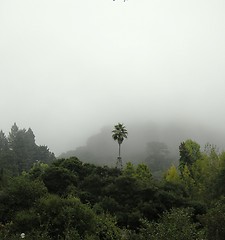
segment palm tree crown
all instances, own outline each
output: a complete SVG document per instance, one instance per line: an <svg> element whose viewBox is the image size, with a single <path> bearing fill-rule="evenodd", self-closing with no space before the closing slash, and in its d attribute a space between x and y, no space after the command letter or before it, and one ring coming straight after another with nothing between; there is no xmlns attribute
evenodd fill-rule
<svg viewBox="0 0 225 240"><path fill-rule="evenodd" d="M116 141L118 141L118 144L122 144L123 140L125 139L123 138L127 138L128 133L124 125L120 123L118 123L118 124L114 126L114 130L112 131L113 135L112 133L112 138Z"/></svg>

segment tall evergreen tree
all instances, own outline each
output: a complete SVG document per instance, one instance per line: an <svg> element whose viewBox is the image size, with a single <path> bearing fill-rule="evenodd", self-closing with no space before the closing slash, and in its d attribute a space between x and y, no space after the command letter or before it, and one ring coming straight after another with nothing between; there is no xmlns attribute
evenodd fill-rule
<svg viewBox="0 0 225 240"><path fill-rule="evenodd" d="M0 134L0 152L2 152L8 150L8 142L6 137L3 131L1 129Z"/></svg>
<svg viewBox="0 0 225 240"><path fill-rule="evenodd" d="M183 142L181 143L179 147L180 155L180 160L179 158L180 164L179 162L179 167L182 173L185 165L190 166L194 163L201 157L200 146L199 144L194 141L193 141L190 139Z"/></svg>
<svg viewBox="0 0 225 240"><path fill-rule="evenodd" d="M19 129L16 123L14 123L14 124L11 128L11 130L8 137L8 140L10 148L13 149L16 139Z"/></svg>
<svg viewBox="0 0 225 240"><path fill-rule="evenodd" d="M23 129L19 129L16 123L14 123L9 134L8 138L9 148L11 153L14 157L14 161L16 164L17 172L20 174L23 170L27 170L38 160L42 161L43 162L49 162L55 159L55 158L54 154L50 152L47 146L40 146L36 145L35 140L35 136L31 128L27 129L29 130Z"/></svg>

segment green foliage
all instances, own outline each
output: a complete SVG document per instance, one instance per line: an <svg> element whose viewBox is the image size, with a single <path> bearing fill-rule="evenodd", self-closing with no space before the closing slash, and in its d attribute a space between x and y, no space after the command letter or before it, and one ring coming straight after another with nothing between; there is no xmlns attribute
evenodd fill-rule
<svg viewBox="0 0 225 240"><path fill-rule="evenodd" d="M118 142L119 145L122 144L122 143L125 137L126 139L128 134L128 133L125 126L123 124L119 123L118 124L114 126L114 130L111 132L113 133L112 136L113 139Z"/></svg>
<svg viewBox="0 0 225 240"><path fill-rule="evenodd" d="M41 163L40 161L36 161L38 162L34 163L28 174L29 174L29 178L33 180L38 179L42 179L43 175L49 167L49 165L44 163Z"/></svg>
<svg viewBox="0 0 225 240"><path fill-rule="evenodd" d="M117 224L116 219L111 216L108 214L103 214L98 216L97 215L95 233L97 236L96 240L97 239L102 240L121 240L121 230L115 225Z"/></svg>
<svg viewBox="0 0 225 240"><path fill-rule="evenodd" d="M222 154L213 154L213 160L211 160L211 169L210 173L211 173L210 183L213 182L214 184L210 186L212 186L214 191L212 192L214 193L213 195L214 199L215 197L218 198L225 195L225 189L224 185L225 177L225 152L220 153Z"/></svg>
<svg viewBox="0 0 225 240"><path fill-rule="evenodd" d="M166 181L171 183L178 184L180 183L180 177L177 169L173 164L167 171L165 174L165 179Z"/></svg>
<svg viewBox="0 0 225 240"><path fill-rule="evenodd" d="M191 209L171 209L170 211L166 212L164 212L159 221L160 222L149 222L145 220L142 221L143 226L140 230L140 239L143 240L147 239L156 240L194 240L192 239L198 240L202 240L204 236L202 232L198 230L198 224L194 223L192 219L192 214L190 210Z"/></svg>
<svg viewBox="0 0 225 240"><path fill-rule="evenodd" d="M41 217L42 224L46 227L48 232L51 237L62 236L64 235L64 232L71 228L75 228L78 231L79 235L84 236L88 231L91 232L94 230L94 220L95 216L93 211L86 205L82 204L79 199L71 197L64 199L58 196L54 195L50 195L42 199L41 199L38 207L38 211Z"/></svg>
<svg viewBox="0 0 225 240"><path fill-rule="evenodd" d="M67 239L86 239L109 240L113 240L120 239L120 230L116 227L116 223L115 219L110 216L105 214L97 216L94 212L88 205L82 204L78 198L71 197L63 199L58 196L54 195L50 195L40 200L40 203L38 207L38 213L40 216L42 225L43 225L51 238L56 239L60 237Z"/></svg>
<svg viewBox="0 0 225 240"><path fill-rule="evenodd" d="M126 165L123 170L123 173L125 176L134 177L136 171L135 167L131 162L127 162Z"/></svg>
<svg viewBox="0 0 225 240"><path fill-rule="evenodd" d="M8 185L4 190L0 192L0 222L4 223L9 221L13 218L15 213L18 211L25 210L29 209L34 206L39 199L39 198L43 196L47 193L47 190L41 181L30 181L27 177L21 176L18 177L14 178L10 181Z"/></svg>
<svg viewBox="0 0 225 240"><path fill-rule="evenodd" d="M6 151L9 150L8 142L6 137L3 131L1 129L0 134L0 152Z"/></svg>
<svg viewBox="0 0 225 240"><path fill-rule="evenodd" d="M4 131L0 131L0 166L1 172L5 172L4 173L9 171L13 173L13 174L17 173L16 164L16 159L15 154L11 151L9 147L9 143L7 139L7 138L3 132Z"/></svg>
<svg viewBox="0 0 225 240"><path fill-rule="evenodd" d="M224 240L225 236L225 224L224 226L225 218L225 199L224 197L214 203L212 207L210 208L206 214L200 217L199 217L206 230L207 240Z"/></svg>
<svg viewBox="0 0 225 240"><path fill-rule="evenodd" d="M97 195L95 196L100 196L102 193L103 186L104 184L104 180L101 178L102 177L96 174L92 174L92 175L87 176L83 181L81 185L81 188L84 189L90 193L94 196ZM96 198L95 200L97 200Z"/></svg>
<svg viewBox="0 0 225 240"><path fill-rule="evenodd" d="M136 166L135 167L132 163L128 162L122 172L123 175L129 177L133 177L137 182L140 186L141 187L147 187L151 184L152 180L152 175L150 170L147 165L143 164L139 164Z"/></svg>
<svg viewBox="0 0 225 240"><path fill-rule="evenodd" d="M99 202L101 208L104 210L105 210L111 214L115 214L115 213L120 211L121 209L121 205L112 197L105 196L100 202L100 204Z"/></svg>
<svg viewBox="0 0 225 240"><path fill-rule="evenodd" d="M194 194L196 189L194 188L196 187L195 180L193 178L188 166L186 165L185 165L182 172L182 182L189 196L193 196L191 195Z"/></svg>
<svg viewBox="0 0 225 240"><path fill-rule="evenodd" d="M225 154L217 151L215 147L209 146L202 154L199 149L199 145L192 141L186 141L187 146L181 148L187 152L186 164L182 163L181 174L173 164L166 172L164 179L155 180L148 166L144 164L135 165L131 163L127 163L123 170L116 168L102 167L91 164L84 163L75 157L68 159L60 159L53 162L49 165L40 161L35 161L29 171L24 171L17 177L9 177L8 172L2 168L0 174L0 239L19 239L22 232L26 233L26 239L55 240L117 240L132 240L159 239L199 240L224 239L225 233L223 225L225 218L225 199L216 200L225 194L224 186L225 174ZM7 146L1 143L5 135L0 133L0 146L5 146L2 153L0 149L0 157L8 155L17 160L20 158L14 152L32 153L26 149L32 149L35 143L32 131L20 130L15 124L11 131L8 151ZM29 138L28 145L17 145L15 141L18 137L24 141ZM0 158L0 163L4 163L6 158ZM16 151L12 150L13 143L17 149Z"/></svg>
<svg viewBox="0 0 225 240"><path fill-rule="evenodd" d="M150 169L146 166L148 165L142 164L138 164L137 168L136 169L135 177L140 181L148 183L152 180L152 175Z"/></svg>
<svg viewBox="0 0 225 240"><path fill-rule="evenodd" d="M166 208L169 209L170 209L172 205L172 207L184 207L189 200L190 202L190 197L187 192L185 187L181 182L180 184L168 182L164 182L163 186L162 187L162 191L169 197L169 201L165 199L167 198L163 197L167 202L169 202L169 207ZM159 189L158 192L161 192L161 189Z"/></svg>
<svg viewBox="0 0 225 240"><path fill-rule="evenodd" d="M185 165L189 166L188 167L192 165L195 161L201 157L200 146L200 145L192 140L189 139L184 142L181 143L179 147L180 155L180 169L182 174Z"/></svg>
<svg viewBox="0 0 225 240"><path fill-rule="evenodd" d="M28 233L31 232L35 229L39 228L40 218L40 216L36 213L34 209L29 209L31 210L23 210L16 212L15 217L14 215L13 221L10 227L10 231L13 233L17 233L24 232Z"/></svg>
<svg viewBox="0 0 225 240"><path fill-rule="evenodd" d="M56 159L55 158L54 154L50 152L47 146L40 146L36 145L35 140L35 136L33 132L30 128L28 130L24 129L19 129L15 122L8 136L8 139L2 131L0 131L0 167L7 171L11 172L11 175L16 175L20 174L25 170L30 169L34 163L38 160L43 162L48 163Z"/></svg>
<svg viewBox="0 0 225 240"><path fill-rule="evenodd" d="M74 174L73 174L68 170L64 168L51 166L52 167L47 168L43 175L43 181L49 192L57 194L62 195L66 193L67 189L70 185L77 185L77 176Z"/></svg>
<svg viewBox="0 0 225 240"><path fill-rule="evenodd" d="M80 177L84 174L84 169L83 164L79 159L75 157L72 157L68 159L62 159L58 162L61 164L57 165L63 168L65 168L73 173L74 173Z"/></svg>
<svg viewBox="0 0 225 240"><path fill-rule="evenodd" d="M185 165L183 172L186 171L186 187L188 185L191 192L192 198L210 203L216 196L220 196L222 194L221 187L223 187L222 172L223 153L219 153L215 146L207 144L203 153L201 153L201 157L195 161L192 165ZM187 167L189 172L187 175ZM189 180L189 184L187 184L188 182Z"/></svg>

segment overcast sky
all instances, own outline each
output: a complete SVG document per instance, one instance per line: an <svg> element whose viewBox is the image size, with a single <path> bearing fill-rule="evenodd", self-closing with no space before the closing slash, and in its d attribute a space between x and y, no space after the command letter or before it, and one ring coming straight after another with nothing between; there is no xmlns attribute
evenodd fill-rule
<svg viewBox="0 0 225 240"><path fill-rule="evenodd" d="M206 125L215 125L225 132L225 0L132 0L115 0L0 0L0 128L7 134L15 121L20 128L27 128L31 127L35 134L38 144L45 144L57 154L84 144L87 138L98 131L104 125L113 125L118 122L128 123L135 120L140 121L198 121Z"/></svg>

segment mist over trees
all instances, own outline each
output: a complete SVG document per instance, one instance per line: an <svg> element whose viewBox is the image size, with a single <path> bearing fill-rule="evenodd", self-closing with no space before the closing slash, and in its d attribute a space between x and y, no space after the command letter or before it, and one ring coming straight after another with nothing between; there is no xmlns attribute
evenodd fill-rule
<svg viewBox="0 0 225 240"><path fill-rule="evenodd" d="M54 240L64 239L73 240L154 240L224 240L225 230L223 224L225 220L225 189L224 185L225 175L225 152L219 150L213 145L207 144L202 152L199 142L188 139L179 144L179 155L178 166L171 164L164 172L163 176L159 179L155 178L151 169L144 163L134 164L128 161L122 170L115 167L101 166L83 162L75 157L55 160L50 163L34 162L31 167L16 176L5 175L0 177L0 238L15 240L20 238L21 234L27 239ZM165 144L157 142L148 143L149 158L161 161L159 157L167 159L168 150ZM9 142L1 131L1 150L8 150L7 143ZM20 129L14 123L9 139L14 139ZM24 151L20 156L30 163L30 159L25 158L28 152ZM34 137L31 131L21 130L24 134L28 133ZM24 139L19 138L17 144L22 140L21 147Z"/></svg>
<svg viewBox="0 0 225 240"><path fill-rule="evenodd" d="M213 143L218 146L222 150L225 145L225 138L223 134L214 130L197 124L171 123L163 124L151 122L144 123L140 123L126 124L129 131L129 139L123 143L122 153L123 155L123 162L141 163L147 164L155 173L159 175L172 164L178 165L179 155L179 145L186 139L194 139L204 148L205 144L209 143ZM66 157L76 156L83 161L96 164L112 166L115 166L118 151L117 144L111 140L111 133L112 127L108 126L101 129L99 133L90 137L87 141L86 145L78 147L75 149L62 154L58 157L68 158Z"/></svg>

